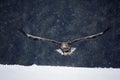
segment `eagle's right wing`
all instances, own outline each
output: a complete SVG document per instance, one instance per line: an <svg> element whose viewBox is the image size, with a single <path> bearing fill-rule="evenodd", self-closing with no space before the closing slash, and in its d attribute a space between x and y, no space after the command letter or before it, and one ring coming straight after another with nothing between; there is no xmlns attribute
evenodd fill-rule
<svg viewBox="0 0 120 80"><path fill-rule="evenodd" d="M28 33L26 33L22 30L18 30L21 32L27 37L31 39L36 40L45 41L54 43L58 44L62 43L60 42L55 40L44 38L32 35Z"/></svg>

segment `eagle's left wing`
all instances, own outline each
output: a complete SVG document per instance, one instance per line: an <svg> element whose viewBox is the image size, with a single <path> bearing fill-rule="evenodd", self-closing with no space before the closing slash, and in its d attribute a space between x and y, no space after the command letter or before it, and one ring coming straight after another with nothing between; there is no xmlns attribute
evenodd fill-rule
<svg viewBox="0 0 120 80"><path fill-rule="evenodd" d="M75 39L72 41L70 42L73 43L86 40L90 39L95 38L104 34L112 27L108 27L105 31L92 35L80 38L76 39Z"/></svg>

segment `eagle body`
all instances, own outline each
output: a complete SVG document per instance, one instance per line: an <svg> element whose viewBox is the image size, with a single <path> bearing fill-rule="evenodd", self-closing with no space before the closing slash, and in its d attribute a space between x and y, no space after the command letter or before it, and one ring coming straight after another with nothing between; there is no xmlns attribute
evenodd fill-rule
<svg viewBox="0 0 120 80"><path fill-rule="evenodd" d="M76 48L70 46L72 45L68 42L61 42L60 47L60 49L56 49L56 51L60 53L62 55L67 56L65 55L70 55L74 52Z"/></svg>

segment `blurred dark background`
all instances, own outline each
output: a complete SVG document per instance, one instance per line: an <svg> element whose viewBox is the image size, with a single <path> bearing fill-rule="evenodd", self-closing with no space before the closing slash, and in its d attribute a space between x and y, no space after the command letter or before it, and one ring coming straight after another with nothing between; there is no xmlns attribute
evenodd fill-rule
<svg viewBox="0 0 120 80"><path fill-rule="evenodd" d="M109 67L120 68L120 1L118 0L0 0L0 64L15 64L26 65L26 66L34 64L41 65L65 66L87 67ZM70 56L63 56L54 50L58 48L59 47L55 45L47 42L34 41L27 38L22 34L18 31L18 29L23 28L25 32L38 36L53 39L60 41L64 41L71 40L81 37L87 36L93 34L103 31L108 27L112 26L110 27L112 27L110 31L109 31L104 35L95 39L90 40L78 43L79 44L74 44L73 46L77 48L75 52Z"/></svg>

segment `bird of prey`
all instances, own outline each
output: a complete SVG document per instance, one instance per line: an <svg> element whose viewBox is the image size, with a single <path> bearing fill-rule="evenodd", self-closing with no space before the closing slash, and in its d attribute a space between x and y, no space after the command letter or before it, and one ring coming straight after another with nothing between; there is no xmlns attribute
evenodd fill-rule
<svg viewBox="0 0 120 80"><path fill-rule="evenodd" d="M54 43L60 46L60 48L55 50L60 53L60 54L65 56L70 55L77 49L75 47L71 47L73 43L74 43L87 40L95 38L104 34L111 28L109 26L105 31L101 32L88 36L75 39L71 41L62 42L50 39L46 38L44 38L32 35L23 31L21 28L20 32L21 32L27 37L34 40L44 41Z"/></svg>

